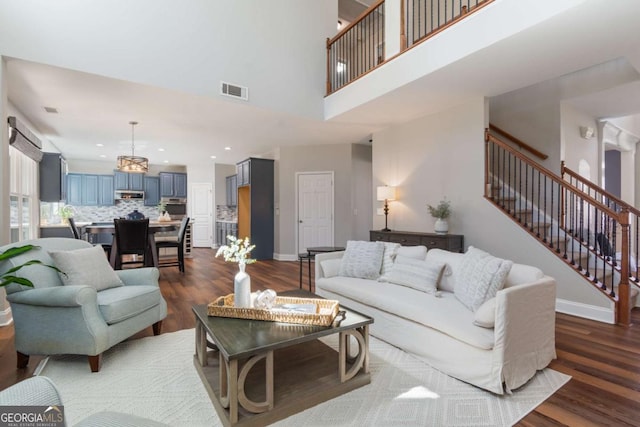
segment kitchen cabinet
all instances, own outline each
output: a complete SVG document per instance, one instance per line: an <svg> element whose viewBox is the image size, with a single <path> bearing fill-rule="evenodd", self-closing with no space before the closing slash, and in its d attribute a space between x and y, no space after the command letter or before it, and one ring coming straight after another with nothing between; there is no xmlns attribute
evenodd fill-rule
<svg viewBox="0 0 640 427"><path fill-rule="evenodd" d="M272 259L274 246L274 161L270 159L250 158L238 164L237 212L238 220L238 238L250 237L251 243L257 245L251 254L254 259ZM247 185L241 185L240 181L249 178Z"/></svg>
<svg viewBox="0 0 640 427"><path fill-rule="evenodd" d="M241 162L236 165L237 175L237 186L244 186L250 184L250 180L251 170L250 165L251 159L248 159L242 162Z"/></svg>
<svg viewBox="0 0 640 427"><path fill-rule="evenodd" d="M144 187L144 173L130 173L118 171L114 171L115 190L124 190L143 191Z"/></svg>
<svg viewBox="0 0 640 427"><path fill-rule="evenodd" d="M156 177L144 176L144 206L157 206L160 201L160 178Z"/></svg>
<svg viewBox="0 0 640 427"><path fill-rule="evenodd" d="M67 175L67 204L77 206L82 205L82 175L71 173Z"/></svg>
<svg viewBox="0 0 640 427"><path fill-rule="evenodd" d="M237 238L238 234L238 229L237 231L238 224L234 222L216 222L216 243L220 246L227 244L227 236L231 235Z"/></svg>
<svg viewBox="0 0 640 427"><path fill-rule="evenodd" d="M370 233L370 241L378 241L399 243L404 246L411 246L424 245L429 250L436 248L454 252L464 252L464 235L413 232L403 231L392 231L388 232L371 230Z"/></svg>
<svg viewBox="0 0 640 427"><path fill-rule="evenodd" d="M71 173L67 177L67 204L77 206L87 206L110 205L114 205L114 177L110 175L80 174Z"/></svg>
<svg viewBox="0 0 640 427"><path fill-rule="evenodd" d="M160 196L162 197L187 198L187 173L160 172L159 176L160 182Z"/></svg>
<svg viewBox="0 0 640 427"><path fill-rule="evenodd" d="M43 157L39 165L39 186L40 200L48 202L57 202L67 200L66 191L67 163L60 153L43 153Z"/></svg>
<svg viewBox="0 0 640 427"><path fill-rule="evenodd" d="M232 175L227 177L226 178L226 202L227 206L237 206L237 175Z"/></svg>
<svg viewBox="0 0 640 427"><path fill-rule="evenodd" d="M105 206L111 206L115 204L114 191L114 175L98 175L98 205Z"/></svg>

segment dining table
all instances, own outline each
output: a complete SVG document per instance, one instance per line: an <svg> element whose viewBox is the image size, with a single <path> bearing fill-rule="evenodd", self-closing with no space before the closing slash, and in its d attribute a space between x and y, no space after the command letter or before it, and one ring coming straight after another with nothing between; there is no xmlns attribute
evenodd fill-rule
<svg viewBox="0 0 640 427"><path fill-rule="evenodd" d="M150 267L158 267L159 264L155 238L155 233L173 231L177 230L179 224L164 222L151 222L150 220L148 230L148 239L149 243L148 248L151 256L145 256L144 259L145 266ZM100 223L95 223L83 226L82 231L88 235L108 233L107 234L115 235L115 224L112 222L104 222ZM118 256L117 241L114 237L109 261L111 266L115 268L116 262L116 257Z"/></svg>

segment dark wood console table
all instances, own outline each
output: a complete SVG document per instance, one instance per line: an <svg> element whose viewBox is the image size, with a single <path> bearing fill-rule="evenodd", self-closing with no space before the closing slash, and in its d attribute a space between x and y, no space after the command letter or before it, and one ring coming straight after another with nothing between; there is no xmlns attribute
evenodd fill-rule
<svg viewBox="0 0 640 427"><path fill-rule="evenodd" d="M413 232L405 231L390 231L388 232L376 230L370 230L370 241L378 241L399 243L405 246L413 246L422 245L426 246L428 250L435 248L442 249L454 252L464 252L464 235Z"/></svg>

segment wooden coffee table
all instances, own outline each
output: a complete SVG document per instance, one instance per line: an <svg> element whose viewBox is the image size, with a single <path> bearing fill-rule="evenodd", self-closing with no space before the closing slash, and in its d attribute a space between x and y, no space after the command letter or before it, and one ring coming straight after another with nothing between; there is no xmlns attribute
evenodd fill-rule
<svg viewBox="0 0 640 427"><path fill-rule="evenodd" d="M193 306L196 323L196 352L194 356L194 364L224 425L264 426L370 383L369 364L369 324L374 323L372 318L341 306L345 312L345 318L337 325L326 327L208 316L206 305ZM317 338L339 333L339 351L335 350L321 342ZM301 290L279 294L291 296L319 298L313 294ZM357 348L349 349L352 342L357 343ZM358 351L354 355L350 350Z"/></svg>

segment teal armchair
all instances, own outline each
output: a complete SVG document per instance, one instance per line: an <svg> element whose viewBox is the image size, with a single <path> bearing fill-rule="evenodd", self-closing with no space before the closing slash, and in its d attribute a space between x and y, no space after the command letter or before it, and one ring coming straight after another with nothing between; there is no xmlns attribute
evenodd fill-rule
<svg viewBox="0 0 640 427"><path fill-rule="evenodd" d="M89 285L64 285L59 275L55 270L39 265L32 265L19 271L20 275L32 281L34 288L13 284L6 286L7 298L11 307L15 328L15 343L18 359L18 369L28 365L30 355L74 354L87 355L92 373L99 371L102 353L109 348L151 325L155 335L160 334L162 322L167 313L167 305L161 294L158 283L159 273L157 268L143 268L131 270L120 270L115 272L124 285L101 290ZM55 265L49 251L68 251L93 247L89 242L68 238L41 238L0 247L0 253L14 246L32 244L40 247L0 264L0 274L31 259L37 259L48 265Z"/></svg>

